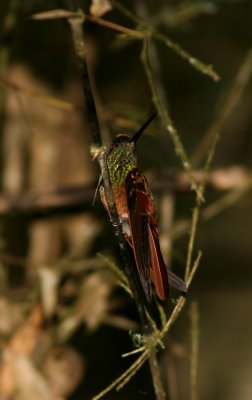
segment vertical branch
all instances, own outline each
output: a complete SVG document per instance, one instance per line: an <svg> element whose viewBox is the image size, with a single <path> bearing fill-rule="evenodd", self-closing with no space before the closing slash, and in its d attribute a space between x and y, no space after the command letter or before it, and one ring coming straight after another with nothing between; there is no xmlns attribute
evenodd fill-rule
<svg viewBox="0 0 252 400"><path fill-rule="evenodd" d="M102 140L96 108L88 72L86 52L85 44L83 36L83 30L82 26L84 21L84 17L80 12L79 15L68 18L71 29L75 49L78 59L80 71L81 72L82 84L86 102L86 109L91 129L94 145L91 150L94 156L97 157L99 162L103 180L104 192L107 202L112 225L118 242L122 262L129 280L136 304L142 325L143 330L146 334L150 332L150 326L145 312L144 305L140 298L134 274L134 268L132 268L131 262L118 214L116 208L108 172L106 160L106 148L102 146Z"/></svg>
<svg viewBox="0 0 252 400"><path fill-rule="evenodd" d="M186 282L189 276L191 267L194 245L196 234L197 227L200 213L200 209L201 203L199 199L199 197L194 208L192 212L191 226L190 231L190 235L188 244L186 260L185 275Z"/></svg>
<svg viewBox="0 0 252 400"><path fill-rule="evenodd" d="M198 303L194 301L191 305L190 311L191 329L191 364L191 400L197 400L198 398L197 388L198 376L198 366L199 344L199 316Z"/></svg>
<svg viewBox="0 0 252 400"><path fill-rule="evenodd" d="M94 144L100 146L98 145L102 145L101 136L96 108L91 86L90 81L87 64L86 58L86 50L83 35L83 30L82 26L84 22L84 15L79 14L79 16L70 18L68 20L71 28L73 40L78 61L82 80L82 85L85 97L86 105L87 117L90 124L91 132Z"/></svg>

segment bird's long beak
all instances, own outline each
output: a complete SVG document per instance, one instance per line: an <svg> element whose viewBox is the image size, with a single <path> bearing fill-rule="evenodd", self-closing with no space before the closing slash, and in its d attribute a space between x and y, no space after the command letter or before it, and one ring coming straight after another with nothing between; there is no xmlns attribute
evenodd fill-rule
<svg viewBox="0 0 252 400"><path fill-rule="evenodd" d="M134 135L130 140L130 142L136 143L140 136L142 134L149 124L150 124L157 114L157 112L155 112L142 126Z"/></svg>

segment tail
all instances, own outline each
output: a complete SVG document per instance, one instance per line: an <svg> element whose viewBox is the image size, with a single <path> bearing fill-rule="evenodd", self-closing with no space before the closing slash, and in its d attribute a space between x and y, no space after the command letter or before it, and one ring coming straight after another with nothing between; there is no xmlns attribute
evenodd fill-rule
<svg viewBox="0 0 252 400"><path fill-rule="evenodd" d="M186 284L185 284L184 280L180 278L168 268L166 268L167 273L168 277L169 285L175 289L181 292L181 294L185 296L187 292Z"/></svg>
<svg viewBox="0 0 252 400"><path fill-rule="evenodd" d="M151 279L154 285L156 293L161 300L166 300L169 296L169 287L172 287L181 292L181 294L185 295L187 291L186 287L185 282L169 269L166 267L161 251L158 239L153 231L154 230L149 229L150 244L151 248L152 260L152 264L150 269L150 273Z"/></svg>

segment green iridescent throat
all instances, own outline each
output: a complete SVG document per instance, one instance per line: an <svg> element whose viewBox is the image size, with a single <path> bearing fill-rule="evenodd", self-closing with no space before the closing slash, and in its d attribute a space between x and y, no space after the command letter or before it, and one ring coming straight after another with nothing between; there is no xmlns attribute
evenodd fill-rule
<svg viewBox="0 0 252 400"><path fill-rule="evenodd" d="M115 185L122 185L125 181L128 174L132 170L137 167L137 162L135 153L133 147L132 149L133 144L129 143L122 143L116 147L112 151L107 158L107 163L109 171L111 183Z"/></svg>

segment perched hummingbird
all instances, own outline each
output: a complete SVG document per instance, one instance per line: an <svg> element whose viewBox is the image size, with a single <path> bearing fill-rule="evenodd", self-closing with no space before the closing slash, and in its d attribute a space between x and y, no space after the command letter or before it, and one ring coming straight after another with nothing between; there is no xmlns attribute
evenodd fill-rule
<svg viewBox="0 0 252 400"><path fill-rule="evenodd" d="M137 162L135 147L137 141L145 129L154 118L156 114L155 112L135 134L132 138L125 134L116 134L107 155L107 164L114 197L117 210L122 225L123 233L129 245L129 249L131 256L135 263L142 286L148 302L151 302L152 296L152 289L151 280L154 285L157 296L162 300L166 300L169 295L169 286L173 286L184 294L187 290L184 281L178 277L170 270L166 266L160 249L157 216L152 194L145 177L138 167ZM104 196L102 196L103 205L108 209Z"/></svg>

